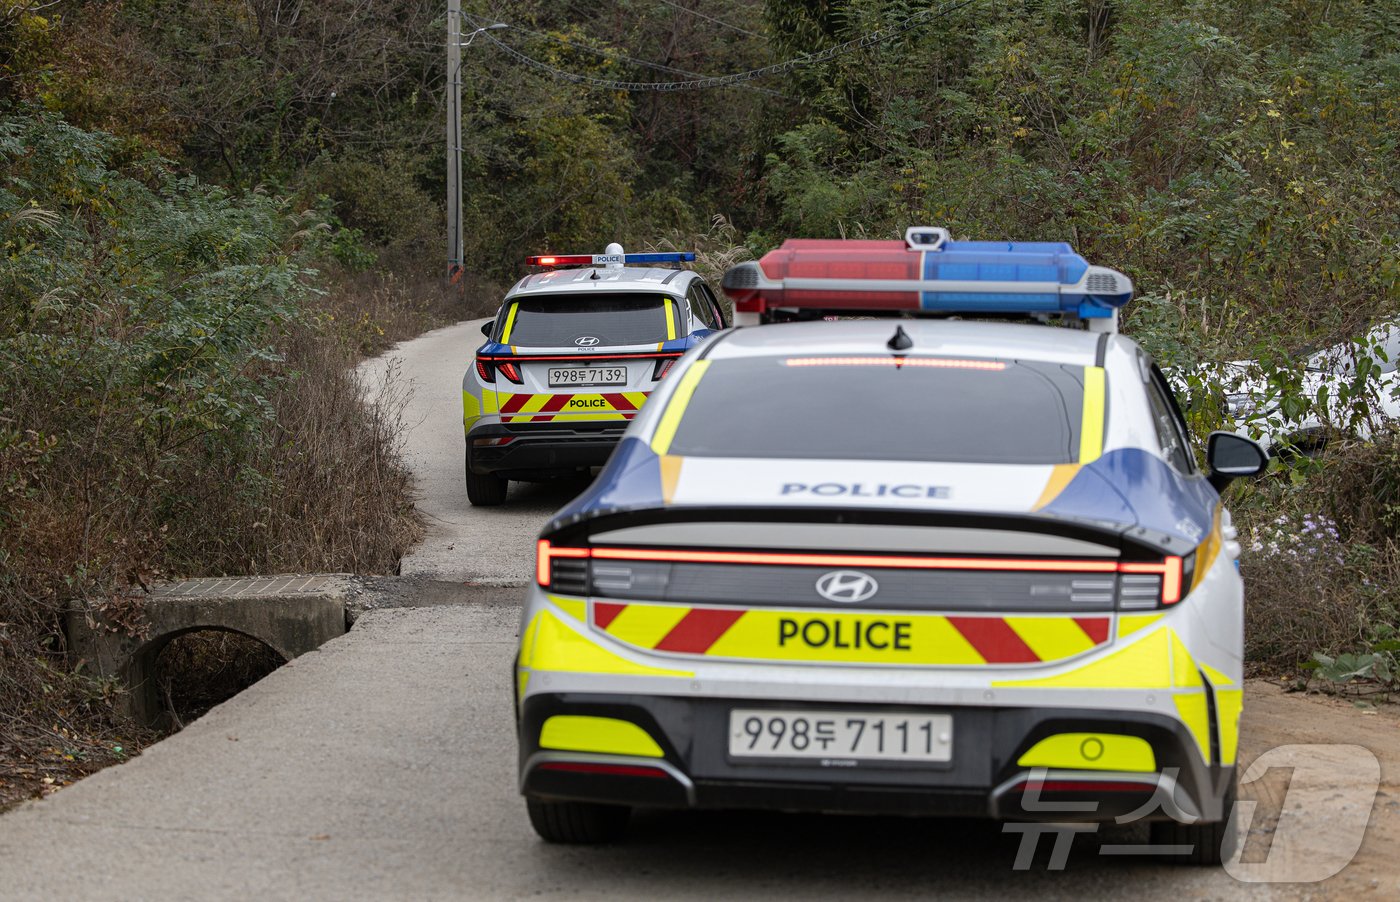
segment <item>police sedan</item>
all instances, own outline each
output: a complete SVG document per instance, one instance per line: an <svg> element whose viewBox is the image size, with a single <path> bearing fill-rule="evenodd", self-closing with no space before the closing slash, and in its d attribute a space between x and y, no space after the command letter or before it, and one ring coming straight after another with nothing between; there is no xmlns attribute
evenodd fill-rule
<svg viewBox="0 0 1400 902"><path fill-rule="evenodd" d="M1243 597L1234 532L1220 494L1230 479L1262 471L1268 457L1249 439L1213 433L1202 471L1169 388L1148 355L1111 325L1131 286L1123 276L1089 267L1066 246L911 241L798 244L725 281L740 310L787 313L895 309L909 303L938 314L954 309L1105 322L1090 331L1031 324L910 319L770 324L728 331L685 357L629 431L593 487L553 518L538 540L536 577L526 600L515 672L520 784L534 829L549 842L599 842L623 836L631 808L736 808L964 816L1037 821L1149 820L1154 843L1191 862L1216 862L1228 852L1242 696ZM889 261L907 261L917 276L903 279Z"/></svg>

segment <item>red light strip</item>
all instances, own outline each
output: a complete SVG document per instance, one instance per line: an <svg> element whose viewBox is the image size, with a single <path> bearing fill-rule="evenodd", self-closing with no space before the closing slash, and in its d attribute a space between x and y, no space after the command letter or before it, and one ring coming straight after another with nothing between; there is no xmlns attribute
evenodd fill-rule
<svg viewBox="0 0 1400 902"><path fill-rule="evenodd" d="M527 265L548 266L592 264L594 259L593 255L543 255L527 257Z"/></svg>
<svg viewBox="0 0 1400 902"><path fill-rule="evenodd" d="M892 367L897 369L908 367L965 369L991 371L1000 371L1006 369L1006 364L998 361L968 360L918 357L890 357L819 357L789 358L784 361L785 365L791 367L844 366Z"/></svg>
<svg viewBox="0 0 1400 902"><path fill-rule="evenodd" d="M538 769L544 770L645 778L656 779L672 779L667 772L658 768L630 765L578 762L546 762L538 765Z"/></svg>
<svg viewBox="0 0 1400 902"><path fill-rule="evenodd" d="M537 544L537 580L540 586L550 586L550 563L553 558L653 561L681 563L702 563L937 570L1104 573L1135 573L1158 574L1162 575L1162 603L1168 605L1180 602L1182 583L1182 559L1173 555L1160 563L1078 560L996 559L941 557L890 557L867 555L834 555L750 552L706 551L671 549L587 548L554 547L548 540L540 539Z"/></svg>
<svg viewBox="0 0 1400 902"><path fill-rule="evenodd" d="M588 558L592 556L591 550L584 548L554 548L547 539L537 540L537 582L544 587L548 587L551 582L550 574L551 562L553 558Z"/></svg>
<svg viewBox="0 0 1400 902"><path fill-rule="evenodd" d="M1162 574L1162 603L1168 605L1176 603L1182 598L1183 559L1178 556L1169 556L1161 563L1123 563L1118 565L1119 572L1131 573Z"/></svg>
<svg viewBox="0 0 1400 902"><path fill-rule="evenodd" d="M1012 791L1031 792L1153 792L1156 784L1138 782L1045 780L1047 781L1028 781L1020 784Z"/></svg>
<svg viewBox="0 0 1400 902"><path fill-rule="evenodd" d="M695 563L729 563L771 565L968 570L1099 572L1115 572L1119 566L1116 562L1102 561L955 558L889 557L866 555L838 555L705 551L595 548L590 551L596 559L660 561Z"/></svg>

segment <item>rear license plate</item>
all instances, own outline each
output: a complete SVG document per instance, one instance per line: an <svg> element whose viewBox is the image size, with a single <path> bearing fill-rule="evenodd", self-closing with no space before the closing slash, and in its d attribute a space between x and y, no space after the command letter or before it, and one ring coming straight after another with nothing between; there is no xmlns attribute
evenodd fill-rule
<svg viewBox="0 0 1400 902"><path fill-rule="evenodd" d="M627 381L627 367L592 367L590 368L550 368L548 372L548 382L551 387L624 385Z"/></svg>
<svg viewBox="0 0 1400 902"><path fill-rule="evenodd" d="M729 750L730 757L779 758L829 758L904 761L949 762L952 756L952 715L875 714L858 712L757 709L734 709L730 711Z"/></svg>

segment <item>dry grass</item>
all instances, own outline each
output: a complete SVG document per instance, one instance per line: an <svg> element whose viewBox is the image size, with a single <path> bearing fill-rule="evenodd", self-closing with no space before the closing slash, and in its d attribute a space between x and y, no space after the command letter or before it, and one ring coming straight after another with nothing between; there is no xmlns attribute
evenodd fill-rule
<svg viewBox="0 0 1400 902"><path fill-rule="evenodd" d="M1256 671L1291 672L1310 661L1315 651L1330 655L1367 651L1378 641L1392 637L1400 626L1400 510L1400 435L1393 432L1378 435L1373 442L1331 446L1319 461L1298 461L1310 474L1298 482L1281 478L1236 511L1244 545L1242 571L1246 581L1246 660Z"/></svg>
<svg viewBox="0 0 1400 902"><path fill-rule="evenodd" d="M65 426L63 386L49 386L28 396L7 398L0 428L44 424L25 441L0 444L6 478L0 484L0 671L0 805L40 794L129 756L153 736L116 717L113 706L119 687L93 678L67 656L61 621L64 608L75 601L140 630L140 606L118 600L128 586L156 579L277 572L394 573L402 554L422 531L411 503L411 476L397 457L404 390L393 384L373 387L373 401L352 370L358 359L418 333L477 313L491 302L489 289L444 288L441 279L378 273L333 277L317 311L281 336L283 381L268 401L272 414L261 432L208 448L195 441L157 469L147 466L143 436L123 427L121 409L101 411L114 425L103 434L102 454L56 445L48 438ZM235 639L172 651L187 715L222 699L207 688L239 686L261 667Z"/></svg>

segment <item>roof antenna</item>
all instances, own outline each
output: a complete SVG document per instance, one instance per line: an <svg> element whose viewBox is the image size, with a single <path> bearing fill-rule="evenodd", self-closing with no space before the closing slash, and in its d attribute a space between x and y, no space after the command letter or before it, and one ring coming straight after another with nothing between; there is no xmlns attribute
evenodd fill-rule
<svg viewBox="0 0 1400 902"><path fill-rule="evenodd" d="M592 269L589 278L592 280L596 280L600 279L597 269Z"/></svg>
<svg viewBox="0 0 1400 902"><path fill-rule="evenodd" d="M903 329L901 324L896 329L894 334L886 344L892 351L905 351L913 346L913 341Z"/></svg>

